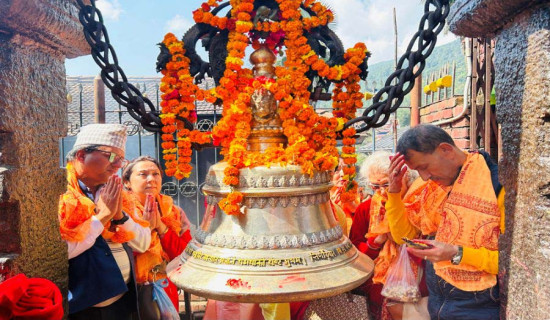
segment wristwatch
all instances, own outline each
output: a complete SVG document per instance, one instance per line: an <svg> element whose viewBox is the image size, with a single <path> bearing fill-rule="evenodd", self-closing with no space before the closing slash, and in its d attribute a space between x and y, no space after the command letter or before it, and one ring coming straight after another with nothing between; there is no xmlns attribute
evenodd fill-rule
<svg viewBox="0 0 550 320"><path fill-rule="evenodd" d="M120 225L125 223L129 218L130 217L123 212L123 218L117 220L113 219L111 220L111 224L114 225Z"/></svg>
<svg viewBox="0 0 550 320"><path fill-rule="evenodd" d="M458 250L456 254L452 257L451 262L454 265L459 265L462 259L463 255L463 248L462 246L458 246Z"/></svg>

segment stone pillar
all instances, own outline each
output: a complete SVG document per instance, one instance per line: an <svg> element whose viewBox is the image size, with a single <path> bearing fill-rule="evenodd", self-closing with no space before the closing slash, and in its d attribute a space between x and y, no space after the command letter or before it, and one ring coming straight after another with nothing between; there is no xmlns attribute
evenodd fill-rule
<svg viewBox="0 0 550 320"><path fill-rule="evenodd" d="M58 285L65 295L67 290L67 249L59 234L57 214L59 196L66 189L65 174L59 163L59 139L67 134L65 59L90 53L90 49L85 41L77 14L77 5L75 0L1 0L0 5L0 216L0 276L24 272L28 277L40 277L50 279Z"/></svg>
<svg viewBox="0 0 550 320"><path fill-rule="evenodd" d="M497 118L502 127L502 157L499 176L506 190L506 231L500 240L500 289L502 300L502 318L530 320L547 319L550 311L550 197L550 5L547 1L519 0L457 0L452 7L450 15L450 27L452 32L458 35L470 37L492 37L496 40L495 55L495 83L497 102Z"/></svg>

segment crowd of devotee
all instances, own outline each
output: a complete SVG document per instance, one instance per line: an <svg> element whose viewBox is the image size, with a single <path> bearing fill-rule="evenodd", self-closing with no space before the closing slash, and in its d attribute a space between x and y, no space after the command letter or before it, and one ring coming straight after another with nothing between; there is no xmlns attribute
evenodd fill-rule
<svg viewBox="0 0 550 320"><path fill-rule="evenodd" d="M458 149L448 133L434 125L420 125L406 131L399 140L395 154L378 150L367 157L359 171L364 190L352 201L342 202L342 162L335 171L330 196L330 205L336 221L357 249L374 260L374 272L368 280L353 291L322 300L285 303L243 303L209 300L203 319L239 319L294 320L311 319L316 310L326 308L339 311L340 319L499 319L498 256L498 238L504 227L503 189L498 180L497 167L488 154L481 152L466 152ZM81 128L72 149L67 156L67 190L60 198L59 215L61 237L67 244L69 263L68 319L179 319L179 290L167 277L166 265L183 252L192 238L186 213L168 196L161 194L163 169L157 160L149 156L141 156L130 161L125 159L126 129L124 125L106 124L92 124ZM341 298L360 296L353 308L342 308Z"/></svg>

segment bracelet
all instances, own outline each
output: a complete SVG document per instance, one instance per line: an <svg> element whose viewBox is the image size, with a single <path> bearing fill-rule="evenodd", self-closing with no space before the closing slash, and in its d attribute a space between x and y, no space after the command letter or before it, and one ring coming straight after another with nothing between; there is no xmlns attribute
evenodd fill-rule
<svg viewBox="0 0 550 320"><path fill-rule="evenodd" d="M161 234L160 230L157 228L156 227L157 233L160 235L158 236L163 236L167 233L169 228L167 226Z"/></svg>
<svg viewBox="0 0 550 320"><path fill-rule="evenodd" d="M123 218L117 220L113 219L111 220L111 224L114 225L119 225L123 224L127 221L129 220L129 216L127 215L123 212Z"/></svg>

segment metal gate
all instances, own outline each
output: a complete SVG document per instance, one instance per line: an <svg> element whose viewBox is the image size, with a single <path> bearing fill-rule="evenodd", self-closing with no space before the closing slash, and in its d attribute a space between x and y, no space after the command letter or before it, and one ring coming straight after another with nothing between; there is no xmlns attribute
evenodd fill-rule
<svg viewBox="0 0 550 320"><path fill-rule="evenodd" d="M497 108L494 90L494 76L495 72L493 63L495 43L494 39L486 38L466 39L471 42L472 72L471 95L470 106L471 104L470 137L470 149L474 150L478 149L482 149L486 151L495 159L500 158L502 144L501 139L499 126L496 120L496 108Z"/></svg>
<svg viewBox="0 0 550 320"><path fill-rule="evenodd" d="M108 91L106 95L103 84L99 78L89 77L67 77L68 123L67 137L62 138L60 142L60 165L64 167L66 154L71 150L80 128L85 125L99 122L124 124L128 131L128 139L126 147L126 157L130 160L142 155L149 155L159 160L164 167L159 134L146 131L128 114L127 110L115 101ZM198 225L205 211L204 197L200 191L204 183L209 167L221 159L218 148L208 148L199 152L193 151L191 166L193 170L189 178L180 180L170 177L163 176L162 193L171 196L176 204L184 210L192 223ZM202 131L211 131L221 114L221 109L207 103L196 104L198 119L195 127ZM135 77L127 79L152 100L159 109L160 93L159 89L160 77ZM213 80L208 79L203 82L202 86L209 88L213 86Z"/></svg>

